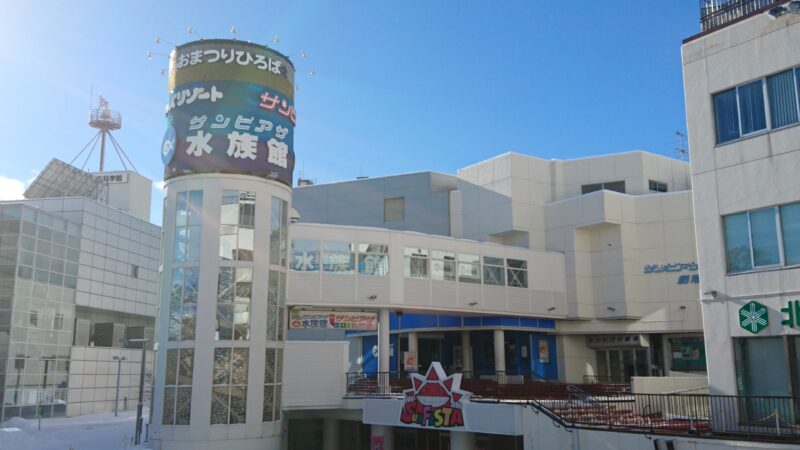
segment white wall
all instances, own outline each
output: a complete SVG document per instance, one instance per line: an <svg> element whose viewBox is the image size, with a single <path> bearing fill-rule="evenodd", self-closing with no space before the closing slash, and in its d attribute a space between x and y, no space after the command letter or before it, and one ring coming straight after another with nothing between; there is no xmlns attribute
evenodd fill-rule
<svg viewBox="0 0 800 450"><path fill-rule="evenodd" d="M779 305L785 301L779 295L800 293L800 268L743 274L727 275L721 216L733 213L800 201L800 189L796 174L800 171L800 126L794 125L717 146L712 97L714 93L800 65L800 17L789 13L772 21L766 14L759 14L686 43L682 49L688 131L691 144L691 168L694 187L695 221L701 277L700 292L718 291L717 299L704 299L703 308L707 354L709 359L709 375L714 393L737 394L731 335L737 335L738 323L734 312L745 299L756 299L770 308L771 320L779 322ZM758 336L792 333L789 329L772 327Z"/></svg>
<svg viewBox="0 0 800 450"><path fill-rule="evenodd" d="M346 385L346 373L349 368L348 356L349 348L349 342L345 341L336 342L326 341L287 341L284 349L283 397L284 409L322 408L342 408Z"/></svg>

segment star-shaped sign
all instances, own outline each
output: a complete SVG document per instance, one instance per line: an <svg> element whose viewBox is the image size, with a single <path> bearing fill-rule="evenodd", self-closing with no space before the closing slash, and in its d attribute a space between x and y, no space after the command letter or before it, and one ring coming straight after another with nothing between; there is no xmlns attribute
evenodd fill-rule
<svg viewBox="0 0 800 450"><path fill-rule="evenodd" d="M411 374L412 388L403 392L407 400L415 399L424 405L433 407L448 406L453 406L453 404L466 400L472 393L460 390L461 374L455 374L447 376L444 370L439 362L432 362L425 375L417 374Z"/></svg>

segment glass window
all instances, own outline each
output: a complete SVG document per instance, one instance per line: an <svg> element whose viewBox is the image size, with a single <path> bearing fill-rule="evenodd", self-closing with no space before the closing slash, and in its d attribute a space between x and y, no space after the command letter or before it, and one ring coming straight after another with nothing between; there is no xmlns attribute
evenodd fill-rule
<svg viewBox="0 0 800 450"><path fill-rule="evenodd" d="M168 336L168 341L189 340L194 340L195 336L195 328L198 297L199 269L195 268L181 268L173 270L172 283L170 290Z"/></svg>
<svg viewBox="0 0 800 450"><path fill-rule="evenodd" d="M342 274L350 274L354 273L355 261L355 249L354 245L350 243L328 242L323 242L323 272Z"/></svg>
<svg viewBox="0 0 800 450"><path fill-rule="evenodd" d="M749 226L747 212L726 216L723 219L727 264L728 272L738 272L752 269L751 252L749 233Z"/></svg>
<svg viewBox="0 0 800 450"><path fill-rule="evenodd" d="M283 333L286 297L286 274L270 269L268 283L267 314L267 334L266 338L268 341L283 340Z"/></svg>
<svg viewBox="0 0 800 450"><path fill-rule="evenodd" d="M434 280L439 280L454 281L456 276L456 263L455 254L452 252L448 252L433 250L431 253L431 278Z"/></svg>
<svg viewBox="0 0 800 450"><path fill-rule="evenodd" d="M202 191L192 191L178 192L176 200L175 239L174 246L174 258L175 262L194 261L199 260L200 252L200 248L202 212Z"/></svg>
<svg viewBox="0 0 800 450"><path fill-rule="evenodd" d="M715 112L717 139L717 143L724 143L733 140L738 139L740 135L736 89L731 89L726 91L718 93L713 96Z"/></svg>
<svg viewBox="0 0 800 450"><path fill-rule="evenodd" d="M270 220L270 247L269 252L271 264L286 266L287 237L288 221L288 202L277 197L272 197L271 201Z"/></svg>
<svg viewBox="0 0 800 450"><path fill-rule="evenodd" d="M608 190L623 193L625 193L625 184L624 180L622 181L618 181L599 183L582 185L582 194L586 194L600 190Z"/></svg>
<svg viewBox="0 0 800 450"><path fill-rule="evenodd" d="M508 285L514 287L527 288L528 286L527 271L527 261L523 260L507 259L507 265Z"/></svg>
<svg viewBox="0 0 800 450"><path fill-rule="evenodd" d="M771 76L767 78L767 86L772 128L776 128L798 122L796 86L793 70L790 70Z"/></svg>
<svg viewBox="0 0 800 450"><path fill-rule="evenodd" d="M762 80L759 80L737 88L739 99L739 103L741 130L742 135L746 135L766 128L766 124L765 105L763 95L763 87Z"/></svg>
<svg viewBox="0 0 800 450"><path fill-rule="evenodd" d="M780 259L776 221L776 214L775 207L763 210L750 212L749 214L754 267L775 265L780 264Z"/></svg>
<svg viewBox="0 0 800 450"><path fill-rule="evenodd" d="M476 255L462 254L458 254L458 281L470 283L481 283L481 276L480 257Z"/></svg>
<svg viewBox="0 0 800 450"><path fill-rule="evenodd" d="M281 382L282 372L282 349L267 348L265 362L265 383L263 407L263 421L266 422L280 420L281 416L280 394L282 386Z"/></svg>
<svg viewBox="0 0 800 450"><path fill-rule="evenodd" d="M228 424L245 423L246 417L246 399L249 352L247 348L216 348L214 352L212 397L211 402L211 424Z"/></svg>
<svg viewBox="0 0 800 450"><path fill-rule="evenodd" d="M388 245L380 244L363 244L359 244L358 267L358 273L366 275L383 276L388 275L389 267Z"/></svg>
<svg viewBox="0 0 800 450"><path fill-rule="evenodd" d="M246 268L221 267L218 280L217 318L215 340L248 340L250 331L250 316L252 280L252 269Z"/></svg>
<svg viewBox="0 0 800 450"><path fill-rule="evenodd" d="M649 180L649 188L650 192L667 192L668 188L666 183L653 180Z"/></svg>
<svg viewBox="0 0 800 450"><path fill-rule="evenodd" d="M404 251L405 264L404 267L404 274L405 278L428 279L428 249L412 248L406 247Z"/></svg>
<svg viewBox="0 0 800 450"><path fill-rule="evenodd" d="M781 224L785 264L788 265L795 265L800 264L800 203L788 205L780 206Z"/></svg>
<svg viewBox="0 0 800 450"><path fill-rule="evenodd" d="M166 369L163 416L162 423L166 425L190 425L191 396L194 355L194 349L168 349L166 359Z"/></svg>
<svg viewBox="0 0 800 450"><path fill-rule="evenodd" d="M292 240L292 258L291 269L295 271L302 271L306 272L319 270L319 250L320 245L319 241L303 240Z"/></svg>
<svg viewBox="0 0 800 450"><path fill-rule="evenodd" d="M505 270L503 258L484 257L483 283L489 285L496 285L505 286Z"/></svg>
<svg viewBox="0 0 800 450"><path fill-rule="evenodd" d="M390 198L384 199L384 222L399 221L404 221L404 213L405 197L397 197L395 198Z"/></svg>
<svg viewBox="0 0 800 450"><path fill-rule="evenodd" d="M227 260L252 261L254 249L255 219L255 196L254 192L223 191L221 210L220 248L219 252L222 259Z"/></svg>

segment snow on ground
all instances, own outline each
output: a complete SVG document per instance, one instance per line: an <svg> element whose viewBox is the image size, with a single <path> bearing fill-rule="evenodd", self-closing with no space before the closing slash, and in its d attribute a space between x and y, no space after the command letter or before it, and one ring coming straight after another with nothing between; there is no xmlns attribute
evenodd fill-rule
<svg viewBox="0 0 800 450"><path fill-rule="evenodd" d="M0 424L0 450L129 450L150 448L149 443L139 446L133 446L133 436L135 431L136 411L125 411L114 417L113 412L87 415L67 418L42 419L40 432L38 428L38 420L14 418ZM143 417L148 418L146 409ZM145 437L143 430L142 439Z"/></svg>

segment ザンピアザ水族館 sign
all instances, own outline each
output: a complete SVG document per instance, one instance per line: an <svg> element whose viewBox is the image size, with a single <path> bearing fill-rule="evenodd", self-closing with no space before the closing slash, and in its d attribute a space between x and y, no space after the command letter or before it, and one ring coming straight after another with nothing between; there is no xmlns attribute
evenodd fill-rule
<svg viewBox="0 0 800 450"><path fill-rule="evenodd" d="M230 40L204 40L184 44L173 51L170 61L169 100L166 109L168 126L162 145L162 160L165 165L165 179L195 173L226 173L252 175L275 180L291 186L295 160L293 142L296 113L294 106L294 69L292 63L283 55L262 45Z"/></svg>

